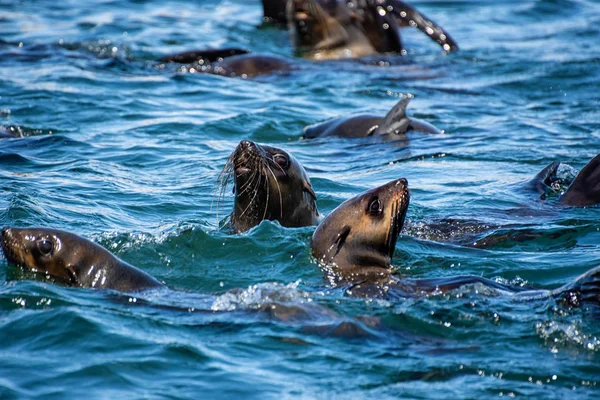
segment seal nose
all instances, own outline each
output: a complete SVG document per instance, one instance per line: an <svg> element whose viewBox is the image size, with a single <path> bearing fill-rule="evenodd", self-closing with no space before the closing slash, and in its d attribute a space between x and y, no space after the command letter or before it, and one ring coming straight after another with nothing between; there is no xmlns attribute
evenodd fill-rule
<svg viewBox="0 0 600 400"><path fill-rule="evenodd" d="M254 144L253 142L246 140L242 140L239 145L243 150L247 149L253 146Z"/></svg>
<svg viewBox="0 0 600 400"><path fill-rule="evenodd" d="M6 236L10 234L10 228L8 227L3 227L1 231L1 233L0 238L4 238Z"/></svg>
<svg viewBox="0 0 600 400"><path fill-rule="evenodd" d="M401 185L405 187L409 186L408 185L408 183L407 179L403 178L396 180L395 186Z"/></svg>

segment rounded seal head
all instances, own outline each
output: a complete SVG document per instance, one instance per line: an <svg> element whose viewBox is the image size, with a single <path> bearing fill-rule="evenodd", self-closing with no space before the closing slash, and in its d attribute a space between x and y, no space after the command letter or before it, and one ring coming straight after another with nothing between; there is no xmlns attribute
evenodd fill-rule
<svg viewBox="0 0 600 400"><path fill-rule="evenodd" d="M410 198L407 179L401 178L361 194L342 203L322 221L313 234L311 242L312 254L327 271L332 282L377 279L389 276L392 258L398 236L403 226Z"/></svg>
<svg viewBox="0 0 600 400"><path fill-rule="evenodd" d="M250 141L242 140L230 157L222 173L222 183L224 188L233 174L235 200L234 209L231 215L231 223L236 232L243 232L257 225L263 220L276 220L284 227L298 227L316 225L320 217L316 205L316 197L307 174L301 164L289 153L281 149L265 145L260 145Z"/></svg>
<svg viewBox="0 0 600 400"><path fill-rule="evenodd" d="M19 266L27 270L49 276L60 282L71 285L85 287L112 289L124 291L134 291L146 288L162 286L160 282L144 272L120 260L102 247L88 240L71 233L53 229L39 228L2 228L1 247L9 263Z"/></svg>

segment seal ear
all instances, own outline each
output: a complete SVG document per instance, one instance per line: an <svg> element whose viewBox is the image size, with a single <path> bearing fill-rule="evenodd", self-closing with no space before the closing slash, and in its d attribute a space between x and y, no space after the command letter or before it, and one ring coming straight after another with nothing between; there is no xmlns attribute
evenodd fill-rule
<svg viewBox="0 0 600 400"><path fill-rule="evenodd" d="M452 52L458 50L458 45L443 28L438 25L414 8L403 1L397 0L387 0L386 3L393 8L392 12L401 26L413 26L417 28L442 47L447 52Z"/></svg>
<svg viewBox="0 0 600 400"><path fill-rule="evenodd" d="M303 191L308 192L314 201L318 200L317 199L316 195L310 184L305 180L303 182Z"/></svg>
<svg viewBox="0 0 600 400"><path fill-rule="evenodd" d="M334 243L338 245L337 246L336 253L334 254L334 258L337 255L345 243L345 241L347 238L351 230L351 228L349 225L345 225L342 229L340 233L338 235Z"/></svg>
<svg viewBox="0 0 600 400"><path fill-rule="evenodd" d="M406 109L411 99L407 97L398 102L388 113L382 120L378 128L370 134L401 134L405 133L411 121L406 114Z"/></svg>
<svg viewBox="0 0 600 400"><path fill-rule="evenodd" d="M546 191L547 187L551 186L552 181L556 180L556 176L557 170L560 165L560 162L553 162L537 174L533 179L528 182L526 186L533 189L540 195L541 195L541 199L545 200Z"/></svg>
<svg viewBox="0 0 600 400"><path fill-rule="evenodd" d="M600 154L598 154L582 169L565 193L560 197L559 202L566 205L573 206L588 206L600 203Z"/></svg>

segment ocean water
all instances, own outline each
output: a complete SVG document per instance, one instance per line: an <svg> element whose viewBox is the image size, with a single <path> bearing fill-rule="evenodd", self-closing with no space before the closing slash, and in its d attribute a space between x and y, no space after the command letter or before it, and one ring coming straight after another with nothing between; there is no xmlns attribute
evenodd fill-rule
<svg viewBox="0 0 600 400"><path fill-rule="evenodd" d="M600 4L585 0L413 1L414 5L449 31L460 45L460 52L446 56L417 30L402 30L409 55L387 67L349 61L316 63L295 59L287 32L261 25L261 2L246 0L171 1L81 0L52 1L0 1L0 127L17 137L0 139L0 223L4 226L47 226L75 232L97 242L166 283L169 289L127 294L66 287L22 273L0 259L0 398L425 398L600 398L600 328L598 311L588 307L570 309L551 300L519 302L477 286L425 297L400 300L358 299L330 286L310 254L312 227L289 229L268 221L242 235L218 227L234 204L230 188L220 200L217 179L230 153L242 138L278 146L294 154L310 175L323 215L356 194L399 177L407 177L412 194L406 229L399 238L393 263L401 277L424 278L470 274L533 288L557 288L600 263L600 208L561 208L553 195L545 202L522 185L550 162L564 161L563 174L571 174L600 152ZM341 139L301 140L303 127L332 117L360 112L385 113L405 94L414 94L408 113L444 129L444 135L410 134L408 145ZM296 67L291 72L244 80L182 72L176 67L157 68L156 58L179 51L228 46L289 58ZM479 239L507 236L484 249L471 246ZM448 229L436 228L442 220L455 221ZM519 240L519 232L534 233L528 240Z"/></svg>

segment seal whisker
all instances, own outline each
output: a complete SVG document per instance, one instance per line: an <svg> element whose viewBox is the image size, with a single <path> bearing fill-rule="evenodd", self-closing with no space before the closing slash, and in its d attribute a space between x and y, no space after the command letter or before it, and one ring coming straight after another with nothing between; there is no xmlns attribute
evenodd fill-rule
<svg viewBox="0 0 600 400"><path fill-rule="evenodd" d="M250 187L254 180L258 174L258 171L254 171L253 174L249 180L238 189L238 194L242 194L246 192Z"/></svg>
<svg viewBox="0 0 600 400"><path fill-rule="evenodd" d="M225 165L221 171L217 180L217 184L220 188L217 196L216 213L216 220L218 226L219 216L219 211L221 202L224 197L224 194L228 184L233 175L232 156L229 156L227 160ZM211 203L211 211L214 201L214 197Z"/></svg>
<svg viewBox="0 0 600 400"><path fill-rule="evenodd" d="M259 174L259 179L254 188L253 187L254 194L248 204L243 211L238 217L238 219L242 217L254 202L254 201L256 197L259 192L258 189L258 185L259 185L262 178L262 174Z"/></svg>
<svg viewBox="0 0 600 400"><path fill-rule="evenodd" d="M268 176L267 178L266 173L263 168L263 170L265 177L265 184L267 188L267 197L265 203L265 207L262 219L263 221L266 217L269 203L270 195L270 186L268 183ZM266 163L263 162L263 166L267 166Z"/></svg>
<svg viewBox="0 0 600 400"><path fill-rule="evenodd" d="M278 191L279 195L280 203L280 215L282 219L283 217L283 206L281 193L281 189L278 181L274 173L270 167L265 162L265 165L273 177L277 186Z"/></svg>

